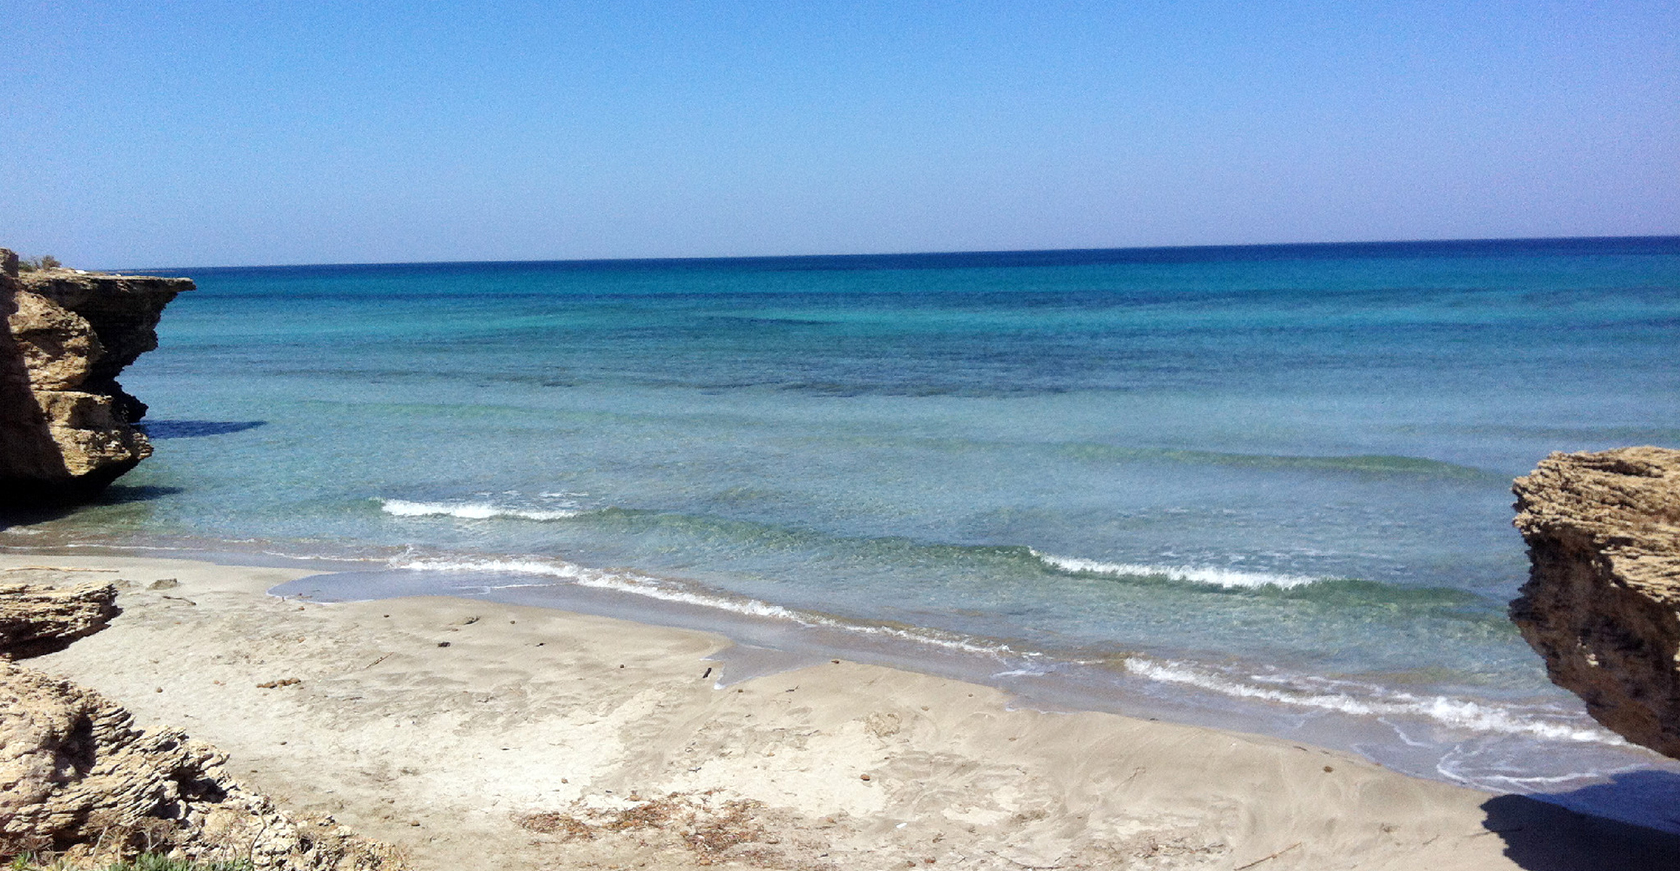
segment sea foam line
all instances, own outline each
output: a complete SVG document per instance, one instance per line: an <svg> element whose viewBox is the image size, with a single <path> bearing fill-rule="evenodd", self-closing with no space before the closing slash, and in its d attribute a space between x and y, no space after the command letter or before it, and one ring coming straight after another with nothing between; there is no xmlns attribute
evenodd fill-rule
<svg viewBox="0 0 1680 871"><path fill-rule="evenodd" d="M679 587L670 582L642 575L588 568L569 563L532 560L470 560L416 559L389 563L393 569L421 571L522 574L548 577L582 586L636 595L663 601L726 611L750 616L790 621L800 625L841 631L860 635L884 637L971 654L993 656L1020 655L1006 645L982 643L968 637L936 630L857 624L796 610L750 598L713 595ZM531 584L491 585L489 589L527 587Z"/></svg>
<svg viewBox="0 0 1680 871"><path fill-rule="evenodd" d="M578 510L564 509L537 510L507 508L488 503L466 502L442 503L421 502L393 499L379 499L383 512L400 517L446 516L464 519L479 519L508 518L538 521L550 521L574 518L583 512Z"/></svg>
<svg viewBox="0 0 1680 871"><path fill-rule="evenodd" d="M395 568L423 571L456 572L486 572L537 575L563 580L579 586L619 591L670 602L720 609L753 616L797 620L802 616L783 607L748 598L737 599L709 596L681 589L675 589L652 578L588 568L568 563L552 563L529 560L415 560L394 564ZM515 584L508 587L529 585Z"/></svg>
<svg viewBox="0 0 1680 871"><path fill-rule="evenodd" d="M1174 581L1218 586L1228 588L1256 588L1269 586L1286 589L1315 583L1323 579L1311 576L1242 571L1218 568L1115 563L1057 556L1030 549L1031 554L1041 562L1052 569L1074 573L1097 574L1119 577L1163 577Z"/></svg>
<svg viewBox="0 0 1680 871"><path fill-rule="evenodd" d="M1624 745L1626 741L1602 729L1532 719L1500 706L1441 696L1417 696L1397 692L1386 698L1363 699L1339 693L1293 692L1254 686L1175 661L1157 661L1133 655L1123 665L1129 673L1155 681L1188 685L1234 697L1257 699L1300 707L1314 708L1367 717L1402 716L1423 717L1448 727L1486 733L1527 736L1546 740Z"/></svg>

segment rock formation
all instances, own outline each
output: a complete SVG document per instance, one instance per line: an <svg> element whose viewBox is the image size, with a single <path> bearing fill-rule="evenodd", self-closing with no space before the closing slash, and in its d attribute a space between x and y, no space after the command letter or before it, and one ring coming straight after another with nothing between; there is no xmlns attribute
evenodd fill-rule
<svg viewBox="0 0 1680 871"><path fill-rule="evenodd" d="M46 585L0 583L0 650L15 658L39 655L60 650L76 639L90 635L104 628L119 611L115 604L117 591L114 585L92 583L63 588Z"/></svg>
<svg viewBox="0 0 1680 871"><path fill-rule="evenodd" d="M115 377L140 354L157 346L156 326L166 303L194 284L187 279L108 275L65 269L47 269L20 275L16 254L0 248L0 314L8 328L0 331L0 505L45 505L73 503L92 496L151 454L150 443L130 426L145 413L145 406L122 390Z"/></svg>
<svg viewBox="0 0 1680 871"><path fill-rule="evenodd" d="M112 608L113 587L92 584L57 591L39 587L0 591L5 635L0 636L0 861L26 853L52 853L72 867L96 866L143 851L206 862L245 861L264 871L401 871L403 864L389 846L357 838L329 819L296 821L279 812L268 799L245 789L223 769L224 755L172 728L142 728L130 713L96 693L12 662L12 657L37 648L43 639L64 639L97 630Z"/></svg>
<svg viewBox="0 0 1680 871"><path fill-rule="evenodd" d="M1529 476L1515 480L1517 527L1530 547L1531 575L1509 612L1527 641L1545 659L1551 680L1581 696L1593 718L1623 737L1672 757L1680 758L1680 544L1680 451L1638 446L1599 453L1551 454Z"/></svg>

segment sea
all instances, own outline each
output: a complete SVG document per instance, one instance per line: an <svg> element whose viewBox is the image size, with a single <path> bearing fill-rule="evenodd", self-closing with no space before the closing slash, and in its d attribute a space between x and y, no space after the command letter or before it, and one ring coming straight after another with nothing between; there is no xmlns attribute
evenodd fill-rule
<svg viewBox="0 0 1680 871"><path fill-rule="evenodd" d="M159 345L120 377L151 408L143 424L157 452L91 507L0 522L0 547L171 554L318 568L275 593L332 600L438 594L576 610L720 632L736 643L722 655L724 682L839 656L994 684L1027 708L1106 711L1251 732L1351 751L1399 771L1680 831L1680 767L1596 726L1573 695L1554 687L1505 614L1529 567L1512 519L1511 482L1551 452L1680 443L1680 237L1421 242L713 259L446 263L166 269L198 283L165 311Z"/></svg>

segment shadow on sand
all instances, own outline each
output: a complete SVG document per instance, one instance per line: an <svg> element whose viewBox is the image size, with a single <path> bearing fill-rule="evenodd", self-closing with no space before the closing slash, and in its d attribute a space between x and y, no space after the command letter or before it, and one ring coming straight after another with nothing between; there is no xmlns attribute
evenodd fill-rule
<svg viewBox="0 0 1680 871"><path fill-rule="evenodd" d="M1666 822L1680 829L1680 773L1645 770L1614 776L1612 782L1547 796L1545 801L1518 795L1497 796L1481 805L1487 814L1483 827L1505 841L1505 855L1520 867L1529 871L1598 871L1602 869L1680 869L1680 835L1579 812L1571 807Z"/></svg>

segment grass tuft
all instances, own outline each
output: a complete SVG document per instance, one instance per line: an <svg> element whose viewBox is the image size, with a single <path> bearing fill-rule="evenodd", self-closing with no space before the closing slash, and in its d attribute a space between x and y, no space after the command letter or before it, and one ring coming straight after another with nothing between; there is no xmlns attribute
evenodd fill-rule
<svg viewBox="0 0 1680 871"><path fill-rule="evenodd" d="M19 260L19 272L31 272L57 268L62 265L58 258L48 255L36 258Z"/></svg>

